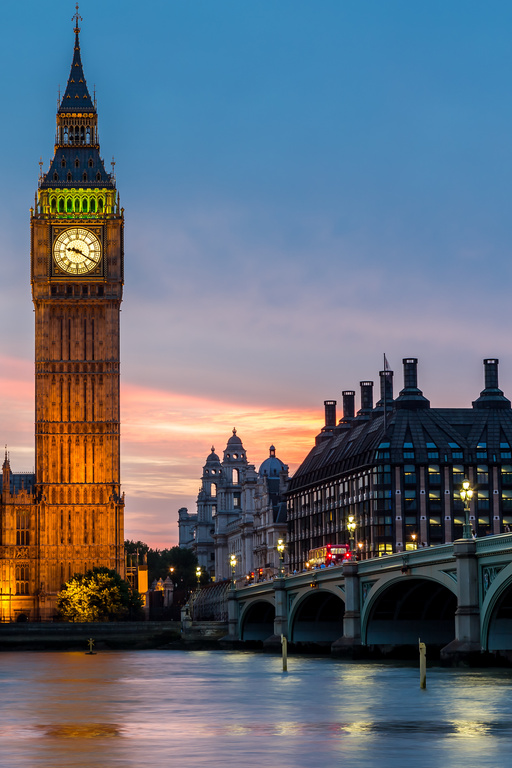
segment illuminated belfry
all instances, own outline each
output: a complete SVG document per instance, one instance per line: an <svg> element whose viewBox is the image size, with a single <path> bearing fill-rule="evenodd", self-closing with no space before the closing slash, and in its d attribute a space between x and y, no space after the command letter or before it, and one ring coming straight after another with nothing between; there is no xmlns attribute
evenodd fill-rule
<svg viewBox="0 0 512 768"><path fill-rule="evenodd" d="M22 612L28 619L53 615L56 594L69 576L95 566L104 566L124 572L123 521L124 503L120 488L119 324L123 287L123 216L113 174L107 173L100 155L96 107L87 88L80 53L78 5L76 8L74 49L69 79L58 108L55 150L48 172L41 174L34 208L31 212L31 278L35 317L35 477L28 528L22 549L16 541L16 519L21 520L16 487L6 488L7 478L3 482L0 566L4 573L4 584L10 583L9 613L12 619ZM14 564L26 566L28 576L23 598L14 593ZM14 518L8 521L10 507Z"/></svg>

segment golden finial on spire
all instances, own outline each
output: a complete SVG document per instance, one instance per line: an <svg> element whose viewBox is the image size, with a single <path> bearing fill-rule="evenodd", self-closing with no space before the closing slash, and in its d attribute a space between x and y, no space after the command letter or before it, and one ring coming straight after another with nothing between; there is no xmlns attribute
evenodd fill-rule
<svg viewBox="0 0 512 768"><path fill-rule="evenodd" d="M83 19L79 13L79 5L77 1L76 6L76 10L74 15L72 18L75 22L75 27L74 31L77 35L80 31L79 24L79 21L82 21Z"/></svg>

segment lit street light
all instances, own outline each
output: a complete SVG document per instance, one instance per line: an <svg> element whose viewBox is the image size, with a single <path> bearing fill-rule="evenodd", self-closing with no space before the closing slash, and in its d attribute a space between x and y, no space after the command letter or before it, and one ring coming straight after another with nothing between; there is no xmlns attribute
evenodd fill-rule
<svg viewBox="0 0 512 768"><path fill-rule="evenodd" d="M284 575L284 556L285 544L283 539L278 539L277 548L279 555L279 575L282 576Z"/></svg>
<svg viewBox="0 0 512 768"><path fill-rule="evenodd" d="M464 504L465 520L463 528L463 539L472 539L472 529L469 521L470 503L473 495L473 491L470 486L470 482L465 478L462 483L462 487L460 491L460 497Z"/></svg>
<svg viewBox="0 0 512 768"><path fill-rule="evenodd" d="M349 532L349 539L350 545L351 559L354 559L355 540L355 536L356 524L354 516L349 516L348 519L347 528Z"/></svg>
<svg viewBox="0 0 512 768"><path fill-rule="evenodd" d="M200 589L200 585L202 572L201 566L197 566L196 569L197 587L198 591Z"/></svg>
<svg viewBox="0 0 512 768"><path fill-rule="evenodd" d="M230 558L230 562L232 574L232 587L234 590L235 586L235 570L237 562L236 555L231 553Z"/></svg>

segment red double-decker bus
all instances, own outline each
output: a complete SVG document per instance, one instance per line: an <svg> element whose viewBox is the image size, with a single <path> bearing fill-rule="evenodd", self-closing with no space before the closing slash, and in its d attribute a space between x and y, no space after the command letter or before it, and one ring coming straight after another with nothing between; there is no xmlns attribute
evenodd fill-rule
<svg viewBox="0 0 512 768"><path fill-rule="evenodd" d="M338 564L351 559L351 552L348 544L326 544L326 545L309 550L307 567L318 567Z"/></svg>

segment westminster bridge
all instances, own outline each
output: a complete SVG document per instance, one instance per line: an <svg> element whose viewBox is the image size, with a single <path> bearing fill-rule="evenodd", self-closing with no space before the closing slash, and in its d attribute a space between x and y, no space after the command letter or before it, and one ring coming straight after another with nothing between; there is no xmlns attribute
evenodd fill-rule
<svg viewBox="0 0 512 768"><path fill-rule="evenodd" d="M253 584L230 590L228 597L229 634L227 640L250 643L261 641L268 646L277 645L283 635L297 647L312 645L330 646L333 653L355 657L367 654L392 655L418 645L418 639L439 650L442 658L454 662L489 651L512 659L512 534L502 534L478 539L463 539L447 544L296 574L282 575L272 581Z"/></svg>

